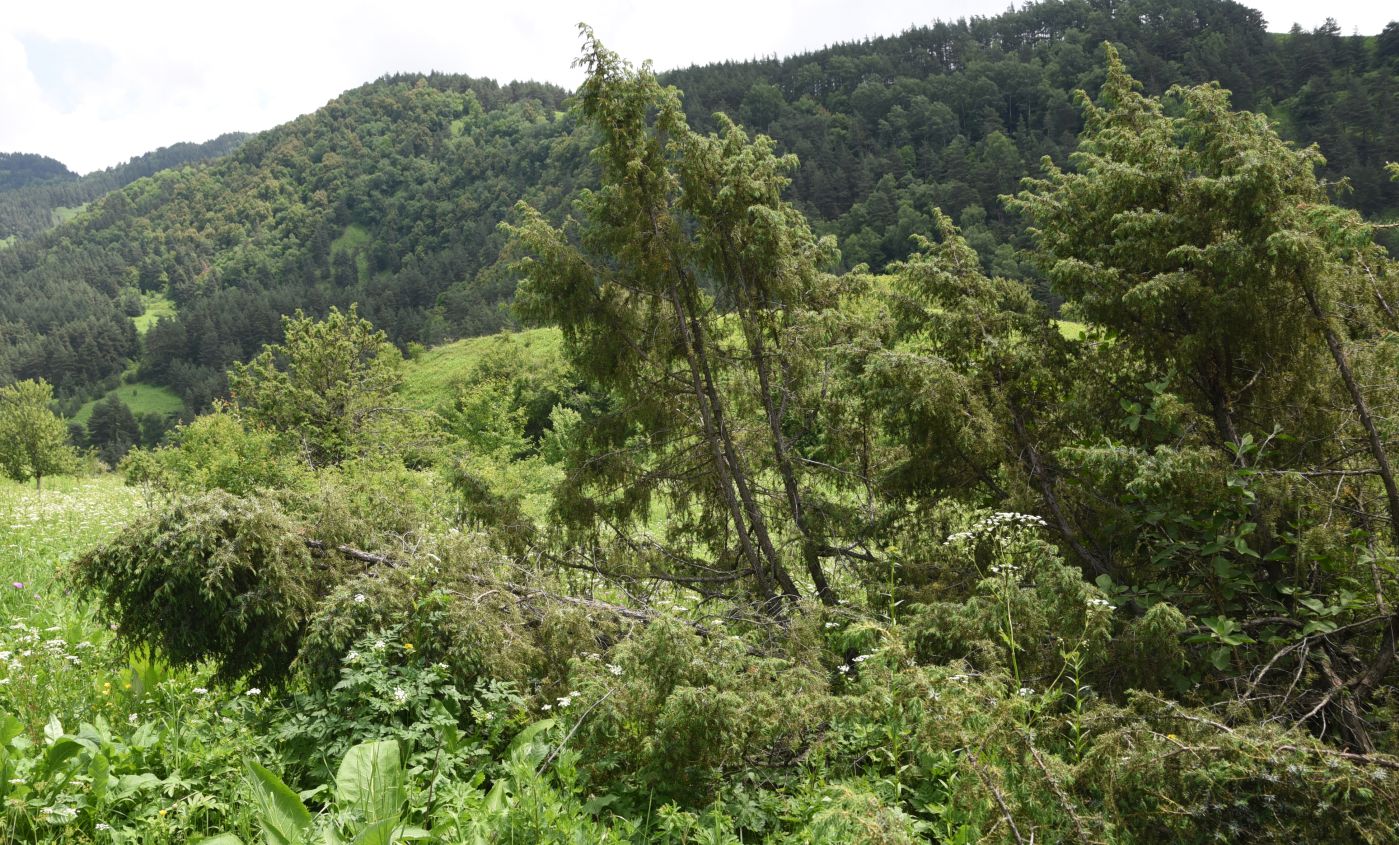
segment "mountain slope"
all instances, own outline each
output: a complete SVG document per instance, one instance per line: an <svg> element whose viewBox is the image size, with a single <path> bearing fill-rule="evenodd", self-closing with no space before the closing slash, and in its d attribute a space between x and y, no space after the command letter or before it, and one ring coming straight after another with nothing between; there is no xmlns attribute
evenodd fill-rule
<svg viewBox="0 0 1399 845"><path fill-rule="evenodd" d="M23 154L0 155L0 240L29 238L72 216L73 211L105 194L163 170L203 161L227 154L249 136L245 133L228 133L203 143L179 143L133 158L125 163L80 177L53 159ZM28 162L29 178L21 178L20 162ZM42 166L35 164L35 160L48 163Z"/></svg>
<svg viewBox="0 0 1399 845"><path fill-rule="evenodd" d="M431 343L495 330L506 323L513 281L497 260L503 240L496 227L523 198L557 219L578 187L593 183L585 138L578 137L561 88L435 74L388 77L346 93L312 114L252 137L229 156L199 167L157 173L101 198L73 221L0 254L0 379L45 376L65 395L96 395L136 358L146 379L168 385L197 406L220 392L224 367L278 336L281 314L359 302L361 312L399 343ZM1046 155L1064 163L1081 123L1072 90L1096 90L1103 70L1098 44L1112 39L1149 90L1213 78L1236 90L1236 103L1266 111L1301 144L1320 139L1331 158L1330 175L1350 177L1352 191L1339 196L1373 215L1399 209L1399 187L1383 178L1380 163L1399 156L1399 37L1345 38L1334 27L1270 37L1258 13L1232 2L1141 0L1104 7L1081 0L1043 3L991 18L945 23L784 59L687 68L664 77L684 90L687 110L696 126L713 128L713 111L727 112L801 158L790 192L818 230L838 237L846 265L880 266L908 255L912 235L930 233L934 207L953 213L990 271L1035 282L1033 268L1020 260L1024 228L998 201ZM152 325L141 340L129 327L143 293L161 292L176 304L177 316Z"/></svg>

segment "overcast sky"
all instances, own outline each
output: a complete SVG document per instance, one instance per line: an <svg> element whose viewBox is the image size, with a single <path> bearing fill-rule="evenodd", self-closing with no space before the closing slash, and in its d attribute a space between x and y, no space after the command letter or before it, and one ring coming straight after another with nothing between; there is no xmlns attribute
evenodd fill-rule
<svg viewBox="0 0 1399 845"><path fill-rule="evenodd" d="M571 87L580 79L570 63L578 51L577 22L586 19L608 46L635 62L650 57L660 69L714 61L791 54L837 42L895 33L933 20L999 13L1009 0L708 0L670 4L624 0L542 0L429 2L425 0L338 0L334 3L256 0L217 4L193 0L6 0L0 19L0 152L34 152L53 156L81 174L116 164L134 156L178 141L203 141L228 131L259 131L316 109L345 90L391 72L437 70L508 79L543 79ZM1294 21L1312 29L1330 14L1346 32L1377 33L1394 13L1383 0L1336 0L1323 4L1294 0L1259 0L1271 31L1286 31Z"/></svg>

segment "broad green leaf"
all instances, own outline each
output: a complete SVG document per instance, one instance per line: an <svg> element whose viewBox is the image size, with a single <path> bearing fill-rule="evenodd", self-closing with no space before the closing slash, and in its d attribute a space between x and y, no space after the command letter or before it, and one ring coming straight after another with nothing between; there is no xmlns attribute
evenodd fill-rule
<svg viewBox="0 0 1399 845"><path fill-rule="evenodd" d="M90 779L90 793L95 801L101 802L105 796L110 782L110 765L108 759L104 754L98 753L93 756L88 767L88 775Z"/></svg>
<svg viewBox="0 0 1399 845"><path fill-rule="evenodd" d="M391 819L383 819L362 829L356 837L351 841L351 845L391 845L394 838L393 834L395 821Z"/></svg>
<svg viewBox="0 0 1399 845"><path fill-rule="evenodd" d="M8 714L0 715L0 746L8 745L11 741L23 733L23 724L16 718Z"/></svg>
<svg viewBox="0 0 1399 845"><path fill-rule="evenodd" d="M225 833L198 840L194 845L243 845L242 840L234 834L230 833Z"/></svg>
<svg viewBox="0 0 1399 845"><path fill-rule="evenodd" d="M311 814L293 791L274 774L254 761L249 760L246 764L250 776L254 801L261 824L266 845L294 845L302 841L312 824Z"/></svg>
<svg viewBox="0 0 1399 845"><path fill-rule="evenodd" d="M513 760L520 754L528 754L536 736L553 727L557 722L553 719L545 719L527 726L516 735L509 746L506 757Z"/></svg>
<svg viewBox="0 0 1399 845"><path fill-rule="evenodd" d="M46 741L50 743L54 743L64 736L66 733L62 724L56 715L51 715L44 729L44 736Z"/></svg>
<svg viewBox="0 0 1399 845"><path fill-rule="evenodd" d="M336 798L340 808L354 812L369 825L387 820L396 824L404 801L404 778L397 742L392 740L366 742L351 748L346 754L338 770L336 780Z"/></svg>
<svg viewBox="0 0 1399 845"><path fill-rule="evenodd" d="M73 738L64 736L55 741L47 750L45 757L45 767L47 771L51 772L59 766L82 751L84 746Z"/></svg>

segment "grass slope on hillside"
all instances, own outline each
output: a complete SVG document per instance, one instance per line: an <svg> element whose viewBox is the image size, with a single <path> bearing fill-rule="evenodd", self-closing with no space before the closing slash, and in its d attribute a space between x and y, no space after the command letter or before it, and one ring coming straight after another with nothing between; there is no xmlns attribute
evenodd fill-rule
<svg viewBox="0 0 1399 845"><path fill-rule="evenodd" d="M131 384L124 384L104 396L117 395L137 417L143 413L170 414L177 414L183 411L185 405L178 395L169 389L161 386L138 382ZM73 421L85 426L99 400L94 400L85 404L73 417Z"/></svg>
<svg viewBox="0 0 1399 845"><path fill-rule="evenodd" d="M420 409L445 410L451 406L463 378L475 368L489 350L502 343L514 342L532 367L560 359L562 336L556 328L544 328L465 339L432 348L407 361L404 368L404 382L399 392L407 405Z"/></svg>

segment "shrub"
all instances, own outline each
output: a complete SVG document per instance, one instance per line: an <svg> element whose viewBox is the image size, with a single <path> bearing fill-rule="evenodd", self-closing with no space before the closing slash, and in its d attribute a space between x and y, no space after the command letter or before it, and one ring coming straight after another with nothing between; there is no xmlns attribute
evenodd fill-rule
<svg viewBox="0 0 1399 845"><path fill-rule="evenodd" d="M82 592L99 600L99 614L119 624L119 636L129 644L150 643L176 664L192 665L207 659L217 662L219 676L225 680L245 676L268 683L284 678L297 651L302 631L315 603L320 582L337 580L314 563L295 524L272 504L214 491L174 502L164 510L129 527L110 542L75 561L71 576Z"/></svg>

